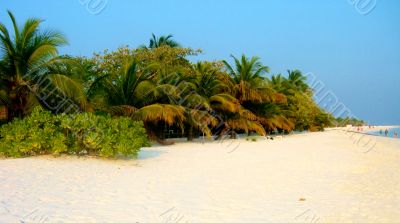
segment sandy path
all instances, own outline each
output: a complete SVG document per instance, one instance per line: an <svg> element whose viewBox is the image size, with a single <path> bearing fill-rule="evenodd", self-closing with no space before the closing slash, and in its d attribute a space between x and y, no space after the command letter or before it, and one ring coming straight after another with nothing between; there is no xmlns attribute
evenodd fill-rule
<svg viewBox="0 0 400 223"><path fill-rule="evenodd" d="M373 137L377 145L366 154L365 149L356 143L354 137L338 131L287 136L281 141L267 141L260 139L255 143L243 140L206 143L182 143L167 147L146 149L138 161L110 161L82 158L52 158L48 157L6 160L0 160L0 222L122 222L176 223L197 222L250 222L254 223L277 222L287 223L294 222L304 223L341 222L398 222L400 217L400 140Z"/></svg>

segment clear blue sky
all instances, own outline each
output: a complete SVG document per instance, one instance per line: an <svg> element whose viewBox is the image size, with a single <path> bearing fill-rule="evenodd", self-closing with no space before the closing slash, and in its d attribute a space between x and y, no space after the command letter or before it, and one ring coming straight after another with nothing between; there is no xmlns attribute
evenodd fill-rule
<svg viewBox="0 0 400 223"><path fill-rule="evenodd" d="M184 46L203 49L204 53L197 58L211 60L228 59L230 54L239 56L244 53L250 56L255 55L262 58L263 63L271 67L272 73L285 73L287 69L301 69L304 73L313 72L325 85L326 90L330 90L358 117L375 124L400 124L400 0L376 0L376 6L368 15L361 15L350 0L284 0L190 0L109 0L103 11L96 15L91 14L82 3L86 0L39 0L31 1L14 0L0 2L0 20L9 24L5 9L12 10L20 23L27 18L32 16L46 19L45 26L61 31L68 37L69 45L61 49L61 53L89 56L93 53L107 49L114 49L122 45L137 46L147 42L152 32L157 35L173 34L176 40Z"/></svg>

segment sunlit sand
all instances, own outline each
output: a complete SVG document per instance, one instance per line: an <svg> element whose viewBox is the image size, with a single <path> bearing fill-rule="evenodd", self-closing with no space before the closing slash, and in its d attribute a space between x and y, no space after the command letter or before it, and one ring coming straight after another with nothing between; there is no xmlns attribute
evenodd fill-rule
<svg viewBox="0 0 400 223"><path fill-rule="evenodd" d="M354 137L341 131L331 130L324 132L286 136L281 140L266 140L259 137L256 142L244 139L209 142L178 143L172 146L147 148L142 151L138 160L108 160L64 157L58 158L46 157L0 160L0 222L283 222L397 222L400 216L400 140L370 136L377 142L372 150L367 150L355 142Z"/></svg>

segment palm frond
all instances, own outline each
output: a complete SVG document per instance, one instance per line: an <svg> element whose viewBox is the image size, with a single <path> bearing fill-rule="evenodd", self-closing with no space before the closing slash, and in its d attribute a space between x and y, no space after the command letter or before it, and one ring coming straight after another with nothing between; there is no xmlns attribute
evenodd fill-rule
<svg viewBox="0 0 400 223"><path fill-rule="evenodd" d="M226 111L231 112L236 112L238 111L240 107L240 103L239 102L236 98L229 94L223 94L225 93L221 94L218 94L211 97L209 99L210 104L213 109L218 110Z"/></svg>
<svg viewBox="0 0 400 223"><path fill-rule="evenodd" d="M56 74L50 74L49 77L56 90L67 97L67 98L71 99L79 104L79 107L85 110L87 110L90 108L83 87L79 82L72 79L64 75Z"/></svg>
<svg viewBox="0 0 400 223"><path fill-rule="evenodd" d="M134 118L146 122L157 123L161 121L171 126L171 125L175 124L179 126L183 126L183 122L185 121L185 108L181 106L177 105L163 104L153 104L141 108L134 114Z"/></svg>
<svg viewBox="0 0 400 223"><path fill-rule="evenodd" d="M207 111L194 109L188 109L186 121L192 126L197 128L207 136L212 136L212 133L209 127L209 126L214 127L218 124L218 120Z"/></svg>
<svg viewBox="0 0 400 223"><path fill-rule="evenodd" d="M238 130L242 130L246 132L247 133L251 131L257 132L258 134L263 136L266 135L265 129L262 126L259 122L255 121L251 121L244 118L237 118L235 119L229 119L226 121L231 129Z"/></svg>
<svg viewBox="0 0 400 223"><path fill-rule="evenodd" d="M128 105L119 105L117 106L112 106L108 108L107 107L107 111L113 115L118 116L129 116L127 117L133 116L136 111L138 111L138 109L132 106Z"/></svg>

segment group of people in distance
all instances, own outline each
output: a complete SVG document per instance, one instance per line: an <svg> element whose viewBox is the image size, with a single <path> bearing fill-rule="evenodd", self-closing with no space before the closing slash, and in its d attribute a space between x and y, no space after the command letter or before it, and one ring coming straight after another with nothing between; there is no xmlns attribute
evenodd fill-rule
<svg viewBox="0 0 400 223"><path fill-rule="evenodd" d="M380 129L379 132L380 135L383 135L383 133L386 137L389 136L389 130L387 129L386 128L383 132L383 129ZM358 126L357 129L358 132L363 132L364 130L363 126ZM393 132L393 138L398 138L399 136L397 132L395 132L397 131ZM376 127L374 126L369 125L368 128L369 129L373 129Z"/></svg>
<svg viewBox="0 0 400 223"><path fill-rule="evenodd" d="M387 137L389 133L388 129L384 129L386 130L383 132L382 128L379 132L381 136L384 132L385 137L386 135ZM398 138L398 133L396 132L394 132L393 135L394 138Z"/></svg>

